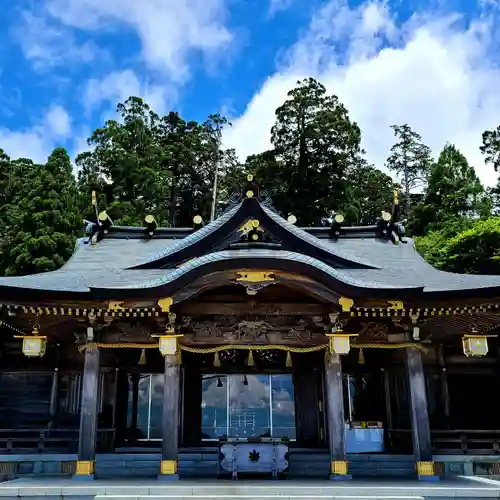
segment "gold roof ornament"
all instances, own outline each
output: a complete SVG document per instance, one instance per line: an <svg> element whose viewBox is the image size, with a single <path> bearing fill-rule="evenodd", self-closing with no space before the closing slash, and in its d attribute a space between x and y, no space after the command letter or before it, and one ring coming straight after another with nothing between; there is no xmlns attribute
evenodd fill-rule
<svg viewBox="0 0 500 500"><path fill-rule="evenodd" d="M148 234L149 236L153 236L158 226L157 222L152 214L149 214L145 216L144 220Z"/></svg>
<svg viewBox="0 0 500 500"><path fill-rule="evenodd" d="M238 271L237 274L238 276L236 280L238 281L252 283L257 283L267 281L274 281L273 273L264 271L259 271L249 270L247 271Z"/></svg>
<svg viewBox="0 0 500 500"><path fill-rule="evenodd" d="M353 306L354 305L354 301L352 299L345 297L340 297L338 301L339 304L342 308L342 312L349 312Z"/></svg>
<svg viewBox="0 0 500 500"><path fill-rule="evenodd" d="M122 301L110 300L108 304L108 311L122 311L126 309L122 306L124 302Z"/></svg>
<svg viewBox="0 0 500 500"><path fill-rule="evenodd" d="M382 211L381 213L381 217L383 221L388 222L391 220L392 216L389 212L385 211Z"/></svg>
<svg viewBox="0 0 500 500"><path fill-rule="evenodd" d="M163 297L165 298L160 298L157 302L162 312L170 312L170 309L173 304L173 298L171 297Z"/></svg>

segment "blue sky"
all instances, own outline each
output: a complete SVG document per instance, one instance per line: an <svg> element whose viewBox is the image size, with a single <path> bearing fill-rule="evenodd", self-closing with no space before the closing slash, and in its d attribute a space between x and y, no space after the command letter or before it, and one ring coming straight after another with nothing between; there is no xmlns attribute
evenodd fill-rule
<svg viewBox="0 0 500 500"><path fill-rule="evenodd" d="M224 145L235 148L241 157L267 149L274 110L300 77L315 76L347 105L353 118L360 123L368 159L381 168L392 141L390 124L410 123L437 154L447 140L456 144L476 167L484 183L494 184L497 176L483 163L478 148L483 130L500 124L499 52L492 49L498 41L498 0L385 1L305 0L20 0L5 3L1 12L0 53L0 147L13 157L26 156L42 161L54 146L65 145L73 156L84 149L89 132L113 116L116 103L130 95L142 95L159 113L174 108L187 118L202 120L210 113L220 111L232 118L233 126L224 136Z"/></svg>

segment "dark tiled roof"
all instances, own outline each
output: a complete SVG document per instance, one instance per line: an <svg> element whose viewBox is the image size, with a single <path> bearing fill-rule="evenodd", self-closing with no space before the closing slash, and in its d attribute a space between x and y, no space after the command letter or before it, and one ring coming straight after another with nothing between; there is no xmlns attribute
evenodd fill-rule
<svg viewBox="0 0 500 500"><path fill-rule="evenodd" d="M359 257L355 254L343 251L341 247L329 243L315 237L303 229L292 224L268 207L262 207L264 211L270 218L283 227L299 239L305 241L315 247L326 251L339 258L364 266L376 268L377 266L373 264L368 256Z"/></svg>
<svg viewBox="0 0 500 500"><path fill-rule="evenodd" d="M190 272L211 263L238 259L243 262L247 259L257 260L273 258L288 263L300 263L320 271L335 280L360 289L394 290L399 289L421 289L426 292L433 292L483 288L500 286L500 276L485 276L463 275L439 271L431 266L417 253L411 240L406 244L395 245L372 238L361 239L357 238L323 243L332 246L337 246L342 252L351 253L362 258L369 257L379 269L336 269L314 258L290 251L253 249L219 251L195 258L174 269L152 269L140 270L128 269L142 259L145 254L154 254L176 244L175 240L103 240L93 247L79 239L75 255L58 271L20 277L0 277L0 287L14 287L36 290L78 292L88 292L92 289L103 289L118 290L156 288L170 283Z"/></svg>
<svg viewBox="0 0 500 500"><path fill-rule="evenodd" d="M172 244L167 245L156 253L149 256L145 261L147 263L151 263L180 251L195 243L200 241L208 235L221 227L237 213L241 206L241 203L225 212L223 215L197 231L182 239L176 241ZM144 254L143 259L135 265L138 265L144 262Z"/></svg>
<svg viewBox="0 0 500 500"><path fill-rule="evenodd" d="M186 279L187 274L199 272L210 272L210 266L216 266L219 270L225 261L228 268L247 263L249 267L260 264L264 267L269 262L284 270L299 266L330 280L333 287L337 282L360 290L387 291L406 290L418 293L441 293L486 290L500 287L500 276L484 276L453 274L436 270L419 255L410 239L397 245L372 235L365 237L344 235L337 239L319 238L285 220L269 208L257 205L263 218L268 217L267 224L277 226L284 235L292 235L290 241L296 243L298 248L276 249L251 248L232 250L207 246L205 251L166 269L153 265L160 259L179 254L195 245L200 249L200 242L222 228L227 223L235 224L235 214L241 219L242 202L205 227L180 239L158 234L152 238L140 237L140 231L121 228L111 232L94 246L82 239L78 241L74 255L62 268L57 271L21 277L0 277L0 289L5 297L11 289L53 292L72 292L85 294L97 290L141 290L172 285L177 280ZM325 261L317 256L332 256L332 260ZM144 263L154 263L148 267L139 269ZM337 266L333 263L337 257L341 265ZM315 255L311 249L318 249ZM312 252L309 256L305 250Z"/></svg>

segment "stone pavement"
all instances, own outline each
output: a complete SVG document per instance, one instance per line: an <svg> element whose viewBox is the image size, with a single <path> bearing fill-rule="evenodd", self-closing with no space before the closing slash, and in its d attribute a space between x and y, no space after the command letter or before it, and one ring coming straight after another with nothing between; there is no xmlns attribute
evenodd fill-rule
<svg viewBox="0 0 500 500"><path fill-rule="evenodd" d="M0 499L47 500L185 500L193 499L204 500L220 498L226 500L307 500L425 500L470 499L500 499L500 481L463 478L433 483L422 483L415 480L371 480L355 480L341 484L327 481L307 480L259 481L260 480L232 481L182 480L170 483L158 482L154 480L97 480L90 482L77 482L70 479L45 479L25 478L0 483Z"/></svg>

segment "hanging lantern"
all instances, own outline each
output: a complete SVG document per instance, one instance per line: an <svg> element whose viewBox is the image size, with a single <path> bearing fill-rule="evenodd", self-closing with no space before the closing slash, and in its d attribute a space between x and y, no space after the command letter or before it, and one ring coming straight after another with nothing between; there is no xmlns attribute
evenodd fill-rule
<svg viewBox="0 0 500 500"><path fill-rule="evenodd" d="M471 324L471 333L463 335L462 341L464 354L468 357L480 357L485 356L488 352L488 337L496 337L496 335L481 335L476 329L475 325Z"/></svg>
<svg viewBox="0 0 500 500"><path fill-rule="evenodd" d="M39 326L35 324L33 327L32 334L31 336L15 336L15 338L23 338L22 351L25 356L30 357L41 357L45 354L46 350L46 342L47 336L39 336Z"/></svg>
<svg viewBox="0 0 500 500"><path fill-rule="evenodd" d="M349 353L351 346L350 341L350 337L356 336L359 334L345 334L342 329L342 325L339 321L332 329L332 332L326 335L329 337L329 347L330 353L334 354L345 355Z"/></svg>
<svg viewBox="0 0 500 500"><path fill-rule="evenodd" d="M464 354L468 357L472 356L476 357L480 357L485 356L488 352L488 336L482 335L476 335L472 334L470 335L464 335L462 341Z"/></svg>
<svg viewBox="0 0 500 500"><path fill-rule="evenodd" d="M159 338L159 348L160 352L163 356L168 355L173 355L177 353L178 349L178 338L182 335L160 335Z"/></svg>

